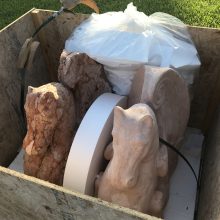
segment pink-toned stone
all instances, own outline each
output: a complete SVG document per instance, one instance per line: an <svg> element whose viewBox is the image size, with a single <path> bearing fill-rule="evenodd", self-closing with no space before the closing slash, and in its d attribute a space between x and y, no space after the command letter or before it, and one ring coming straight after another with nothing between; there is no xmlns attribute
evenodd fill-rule
<svg viewBox="0 0 220 220"><path fill-rule="evenodd" d="M111 202L142 212L160 216L166 202L167 196L162 191L157 188L159 178L167 175L168 169L168 157L166 149L167 148L159 147L159 139L157 123L154 113L148 105L144 104L137 104L126 110L119 107L116 107L114 111L114 121L112 134L113 136L113 143L109 144L105 152L105 156L107 159L111 159L104 173L97 179L96 184L99 198Z"/></svg>
<svg viewBox="0 0 220 220"><path fill-rule="evenodd" d="M61 185L63 181L64 170L68 154L72 143L76 118L75 117L75 107L72 92L59 83L51 83L37 88L29 87L26 99L25 108L27 120L27 133L23 143L23 148L25 149L24 166L24 173L53 183Z"/></svg>
<svg viewBox="0 0 220 220"><path fill-rule="evenodd" d="M137 73L134 79L128 101L129 107L137 103L145 103L149 105L153 110L156 116L159 130L160 137L178 148L183 140L189 117L190 109L190 102L188 90L187 86L184 80L173 70L168 68L164 68L147 66L143 66ZM168 149L169 159L169 170L170 176L174 170L176 166L177 160L177 154L172 151L173 150Z"/></svg>
<svg viewBox="0 0 220 220"><path fill-rule="evenodd" d="M95 100L97 98L102 94L106 92L111 92L111 88L105 76L104 70L102 65L98 63L85 54L83 53L68 53L67 51L63 51L60 58L60 64L58 72L58 77L60 82L66 86L72 89L75 98L76 108L76 112L77 124L79 125L86 112L91 105Z"/></svg>
<svg viewBox="0 0 220 220"><path fill-rule="evenodd" d="M159 132L159 136L177 148L179 148L184 137L184 135L187 125L189 117L190 109L190 101L187 87L184 81L174 70L166 68L155 67L147 66L143 66L137 73L134 78L128 101L128 106L131 106L137 103L145 103L149 105L153 110L156 116L158 125ZM172 174L176 167L178 156L176 153L162 144L160 144L160 149L167 149L168 155L168 172L165 176L160 178L157 184L157 189L163 193L165 199L160 201L164 201L163 207L164 207L168 198L169 186L169 181ZM164 210L159 210L151 214L160 213L158 214L155 215L160 216Z"/></svg>

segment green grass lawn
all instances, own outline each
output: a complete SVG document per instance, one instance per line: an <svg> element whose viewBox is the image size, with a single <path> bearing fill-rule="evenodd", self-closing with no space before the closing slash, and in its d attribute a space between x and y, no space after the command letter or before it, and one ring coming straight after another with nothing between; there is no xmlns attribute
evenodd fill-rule
<svg viewBox="0 0 220 220"><path fill-rule="evenodd" d="M138 7L139 11L143 11L148 15L155 12L159 11L168 13L177 17L187 24L200 26L213 27L220 27L220 0L133 0L134 5ZM0 0L0 29L2 28L23 14L30 9L34 7L38 8L58 10L59 6L60 8L59 0ZM96 1L102 12L111 11L115 11L124 10L126 6L132 0L98 0ZM83 6L79 6L76 10L77 12L90 13L90 10Z"/></svg>

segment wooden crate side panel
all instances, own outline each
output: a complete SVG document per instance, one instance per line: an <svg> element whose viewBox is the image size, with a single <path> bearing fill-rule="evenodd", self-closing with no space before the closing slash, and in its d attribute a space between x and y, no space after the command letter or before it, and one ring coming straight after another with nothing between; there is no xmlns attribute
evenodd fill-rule
<svg viewBox="0 0 220 220"><path fill-rule="evenodd" d="M208 136L205 143L204 160L202 168L202 174L200 191L199 198L198 215L197 220L219 220L220 218L220 163L220 159L219 161L220 155L220 107L219 105L218 113L215 117L213 126L210 128Z"/></svg>
<svg viewBox="0 0 220 220"><path fill-rule="evenodd" d="M217 107L220 102L220 30L218 29L203 28L195 27L188 27L197 48L202 63L199 75L195 82L194 91L194 98L192 102L191 109L190 126L202 129L205 133L209 127L215 113Z"/></svg>
<svg viewBox="0 0 220 220"><path fill-rule="evenodd" d="M23 138L25 134L25 124L20 105L21 99L21 78L16 66L17 61L18 57L21 47L27 38L29 38L35 29L32 20L31 13L29 12L2 30L0 32L0 104L0 165L7 166L13 160L16 155L18 150L22 143ZM38 57L35 57L33 66L26 75L25 91L27 90L27 86L30 85L38 86L43 83L47 81L46 78L47 72L46 67L44 61L39 53L41 53L39 49L37 52Z"/></svg>
<svg viewBox="0 0 220 220"><path fill-rule="evenodd" d="M128 209L119 207L97 199L83 195L74 193L61 187L31 177L0 167L0 219L20 219L27 220L31 219L36 220L42 219L43 220L51 219L56 220L64 219L91 220L109 220L116 219L135 220L133 219L160 220L157 218L153 217Z"/></svg>
<svg viewBox="0 0 220 220"><path fill-rule="evenodd" d="M0 104L0 165L7 165L13 158L16 154L18 149L21 145L22 141L25 131L24 127L24 123L20 109L20 103L21 80L19 76L18 72L16 68L16 63L20 49L23 43L29 35L33 32L34 28L33 24L31 21L31 17L30 13L28 13L19 19L10 26L4 29L0 33Z"/></svg>
<svg viewBox="0 0 220 220"><path fill-rule="evenodd" d="M78 14L77 14L66 13L61 15L54 20L41 30L38 35L41 43L44 54L45 59L47 63L52 81L57 81L57 75L59 63L60 56L64 48L65 42L72 32L74 28L78 26L81 22L88 18L88 15ZM40 26L52 13L52 11L39 10L37 9L32 12L32 14L33 20L36 28Z"/></svg>

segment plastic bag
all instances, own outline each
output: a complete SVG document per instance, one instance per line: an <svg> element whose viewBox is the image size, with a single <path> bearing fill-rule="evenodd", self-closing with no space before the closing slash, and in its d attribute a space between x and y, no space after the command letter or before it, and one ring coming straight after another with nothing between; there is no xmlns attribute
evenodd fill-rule
<svg viewBox="0 0 220 220"><path fill-rule="evenodd" d="M126 95L129 93L133 77L140 65L150 65L164 67L170 67L176 69L189 85L192 85L194 76L200 64L197 51L191 39L186 26L178 19L170 15L163 13L155 13L149 16L137 11L137 9L131 2L124 12L110 12L102 14L92 14L88 19L75 29L71 36L66 42L65 49L70 52L83 52L87 54L98 62L103 64L108 78L113 87L113 89L117 94Z"/></svg>

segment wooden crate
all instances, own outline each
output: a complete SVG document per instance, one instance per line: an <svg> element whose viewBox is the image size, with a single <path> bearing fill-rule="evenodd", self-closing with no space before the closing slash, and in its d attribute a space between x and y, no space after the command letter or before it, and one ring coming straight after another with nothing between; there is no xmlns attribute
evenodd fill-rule
<svg viewBox="0 0 220 220"><path fill-rule="evenodd" d="M101 201L101 200L78 194L54 185L10 170L2 167L7 167L14 159L21 145L26 131L25 125L20 108L21 80L16 67L16 63L21 47L26 39L29 38L34 31L52 12L44 10L33 9L2 30L0 32L0 148L0 190L0 219L7 219L113 219L145 219L152 220L157 218ZM203 172L202 175L202 186L200 192L200 198L198 214L198 219L209 219L217 220L220 215L220 194L215 201L214 196L219 190L216 183L218 179L218 168L220 164L218 156L220 141L212 141L217 140L218 136L213 134L220 132L220 120L215 127L211 126L213 120L216 121L216 112L220 102L220 30L218 29L195 27L188 26L189 30L197 47L202 63L200 72L194 87L194 98L191 104L191 113L189 125L202 130L206 137L206 152ZM51 23L42 31L38 34L41 47L37 52L32 67L28 68L25 84L25 92L28 85L37 86L44 84L51 81L56 81L60 55L64 47L64 42L76 26L88 17L88 15L78 14L63 14ZM212 174L211 178L215 183L209 182L205 177ZM213 202L207 206L207 201ZM211 160L215 165L210 164Z"/></svg>

